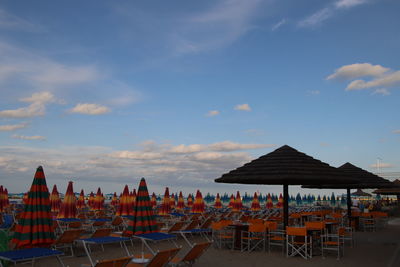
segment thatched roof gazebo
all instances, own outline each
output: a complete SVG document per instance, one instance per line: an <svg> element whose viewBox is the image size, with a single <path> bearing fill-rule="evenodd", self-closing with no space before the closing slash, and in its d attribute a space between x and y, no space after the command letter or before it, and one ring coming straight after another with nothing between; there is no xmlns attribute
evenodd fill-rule
<svg viewBox="0 0 400 267"><path fill-rule="evenodd" d="M361 190L362 189L357 189L357 191L352 193L351 192L351 196L362 197L372 197L372 195Z"/></svg>
<svg viewBox="0 0 400 267"><path fill-rule="evenodd" d="M284 201L284 226L288 226L288 185L307 185L324 184L347 183L356 183L357 181L345 173L323 162L313 158L289 146L285 145L272 152L250 162L241 167L224 174L214 182L223 183L283 185Z"/></svg>

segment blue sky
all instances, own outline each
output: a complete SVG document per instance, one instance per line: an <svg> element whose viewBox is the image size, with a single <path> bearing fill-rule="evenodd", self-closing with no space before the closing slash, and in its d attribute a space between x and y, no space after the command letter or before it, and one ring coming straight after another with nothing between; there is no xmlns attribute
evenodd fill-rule
<svg viewBox="0 0 400 267"><path fill-rule="evenodd" d="M0 5L0 180L11 192L27 191L36 166L43 165L50 186L57 184L61 191L65 190L68 180L74 180L76 192L81 188L90 191L100 186L107 192L122 191L124 185L137 186L140 177L146 177L151 191L162 193L166 185L176 191L193 192L198 188L205 192L232 192L237 188L251 192L256 191L254 187L214 184L213 180L228 171L286 144L334 166L349 162L367 170L375 171L378 158L381 171L400 172L399 150L400 146L399 98L400 75L399 56L400 39L399 0L332 0L328 1L220 0L211 1L2 1ZM266 186L257 188L264 192L279 192L281 187Z"/></svg>

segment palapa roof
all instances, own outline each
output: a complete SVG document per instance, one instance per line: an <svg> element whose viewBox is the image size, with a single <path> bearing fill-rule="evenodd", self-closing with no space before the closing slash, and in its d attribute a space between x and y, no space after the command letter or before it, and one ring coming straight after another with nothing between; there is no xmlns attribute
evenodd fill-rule
<svg viewBox="0 0 400 267"><path fill-rule="evenodd" d="M372 195L361 190L362 189L357 189L357 191L350 194L353 196L362 196L371 197Z"/></svg>
<svg viewBox="0 0 400 267"><path fill-rule="evenodd" d="M323 183L330 183L334 184L344 182L348 183L357 182L356 180L350 177L345 173L323 162L296 150L288 145L285 145L268 154L267 154L223 175L214 182L223 183L258 184L301 185L309 185Z"/></svg>
<svg viewBox="0 0 400 267"><path fill-rule="evenodd" d="M359 181L357 183L333 184L323 184L307 185L302 188L316 188L323 189L321 188L338 189L344 189L348 188L351 189L374 188L385 188L394 186L390 181L372 173L355 166L352 164L347 162L338 168L354 178L355 178Z"/></svg>
<svg viewBox="0 0 400 267"><path fill-rule="evenodd" d="M398 187L396 188L384 188L376 190L372 193L386 195L400 195L400 180L398 179L397 179L391 183L396 186Z"/></svg>

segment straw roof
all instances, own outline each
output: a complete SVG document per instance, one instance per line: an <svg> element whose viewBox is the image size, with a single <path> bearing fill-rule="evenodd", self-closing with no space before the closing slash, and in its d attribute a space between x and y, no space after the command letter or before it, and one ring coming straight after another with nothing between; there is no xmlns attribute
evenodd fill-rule
<svg viewBox="0 0 400 267"><path fill-rule="evenodd" d="M371 197L372 195L361 190L362 189L357 189L357 191L350 194L353 196L362 196L360 197L364 196L367 197Z"/></svg>
<svg viewBox="0 0 400 267"><path fill-rule="evenodd" d="M398 179L397 179L391 183L399 187L395 188L384 188L376 190L372 193L386 195L400 195L400 180Z"/></svg>
<svg viewBox="0 0 400 267"><path fill-rule="evenodd" d="M306 185L302 188L316 188L323 189L321 188L338 189L344 189L348 188L351 189L374 188L384 188L393 187L393 183L386 179L367 171L353 165L347 162L338 168L344 172L352 177L357 179L358 181L357 183L353 183L349 184L350 183L341 184L337 183L333 184L324 184Z"/></svg>
<svg viewBox="0 0 400 267"><path fill-rule="evenodd" d="M350 183L356 181L341 171L323 162L313 158L289 146L285 145L272 152L250 162L241 167L224 174L214 182L223 183L258 184L297 185L328 183L334 184L344 182Z"/></svg>

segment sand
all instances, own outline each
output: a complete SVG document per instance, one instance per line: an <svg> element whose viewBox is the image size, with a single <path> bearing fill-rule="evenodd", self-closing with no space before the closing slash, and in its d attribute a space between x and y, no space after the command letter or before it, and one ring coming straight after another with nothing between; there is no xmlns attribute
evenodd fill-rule
<svg viewBox="0 0 400 267"><path fill-rule="evenodd" d="M311 259L305 260L299 257L286 258L281 252L279 248L274 249L271 253L265 252L250 252L231 251L227 249L217 249L212 247L193 265L209 267L216 266L221 267L225 266L234 267L248 266L252 267L263 266L283 267L320 266L328 267L333 266L351 266L376 267L380 266L389 267L400 267L400 219L391 219L387 227L383 229L379 229L375 232L355 232L356 241L355 248L345 247L344 256L338 261L335 254L328 255L325 259L320 256L315 256ZM109 258L115 258L125 256L123 249L118 245L106 245L104 253L99 246L93 248L93 258L98 260ZM90 263L81 248L76 248L76 254L82 254L77 257L62 257L65 266L75 267ZM49 258L36 261L35 266L59 266L55 258ZM141 243L136 241L133 247L129 244L128 248L133 253L141 253ZM177 243L183 246L183 250L180 254L188 249L188 245L180 238ZM159 244L157 248L167 248L169 243ZM19 263L17 266L26 266Z"/></svg>

